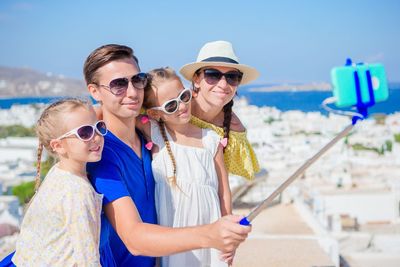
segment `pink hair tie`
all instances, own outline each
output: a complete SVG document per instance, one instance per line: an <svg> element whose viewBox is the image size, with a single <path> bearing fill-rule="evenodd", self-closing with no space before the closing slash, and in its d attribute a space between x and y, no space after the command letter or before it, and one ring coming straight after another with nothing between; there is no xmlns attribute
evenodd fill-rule
<svg viewBox="0 0 400 267"><path fill-rule="evenodd" d="M153 146L153 142L149 141L151 142L146 143L146 144L145 146L147 150L151 150Z"/></svg>
<svg viewBox="0 0 400 267"><path fill-rule="evenodd" d="M144 115L141 117L141 123L145 124L149 122L149 120L148 116Z"/></svg>
<svg viewBox="0 0 400 267"><path fill-rule="evenodd" d="M228 140L226 137L220 140L220 144L225 148L227 145Z"/></svg>

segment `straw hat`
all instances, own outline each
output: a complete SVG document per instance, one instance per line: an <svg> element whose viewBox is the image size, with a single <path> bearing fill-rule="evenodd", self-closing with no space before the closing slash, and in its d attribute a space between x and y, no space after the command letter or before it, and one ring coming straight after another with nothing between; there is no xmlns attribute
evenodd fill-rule
<svg viewBox="0 0 400 267"><path fill-rule="evenodd" d="M254 68L244 64L240 64L238 58L235 54L231 43L226 41L213 41L205 44L200 50L196 62L190 63L183 66L180 71L184 78L190 81L192 80L194 74L198 69L209 66L219 66L236 68L243 73L241 84L246 84L254 80L259 76L259 72Z"/></svg>

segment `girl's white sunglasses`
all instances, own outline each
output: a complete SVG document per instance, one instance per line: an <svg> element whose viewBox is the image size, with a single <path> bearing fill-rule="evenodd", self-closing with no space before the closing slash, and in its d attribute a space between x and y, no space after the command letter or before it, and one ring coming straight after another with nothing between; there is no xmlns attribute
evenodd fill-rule
<svg viewBox="0 0 400 267"><path fill-rule="evenodd" d="M171 99L165 102L162 106L150 108L151 109L156 110L160 110L167 114L172 114L176 112L179 108L179 105L182 101L182 103L186 104L190 102L192 98L192 93L191 89L185 89L181 91L177 98Z"/></svg>
<svg viewBox="0 0 400 267"><path fill-rule="evenodd" d="M101 121L97 121L94 125L82 125L69 131L56 139L60 140L73 135L74 135L79 139L83 141L87 141L91 140L94 136L95 132L102 136L106 135L107 131L108 131L106 125L104 121L100 120Z"/></svg>

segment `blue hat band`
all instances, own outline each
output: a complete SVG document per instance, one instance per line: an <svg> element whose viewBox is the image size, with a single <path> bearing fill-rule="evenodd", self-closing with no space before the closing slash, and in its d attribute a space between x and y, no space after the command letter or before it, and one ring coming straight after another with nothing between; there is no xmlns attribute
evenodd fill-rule
<svg viewBox="0 0 400 267"><path fill-rule="evenodd" d="M235 64L239 64L238 62L230 58L224 57L211 57L207 58L201 61L202 62L222 62Z"/></svg>

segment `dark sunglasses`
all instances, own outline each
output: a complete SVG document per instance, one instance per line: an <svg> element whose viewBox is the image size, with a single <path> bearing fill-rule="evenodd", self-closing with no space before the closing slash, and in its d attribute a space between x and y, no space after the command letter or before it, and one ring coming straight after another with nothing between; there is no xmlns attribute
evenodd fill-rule
<svg viewBox="0 0 400 267"><path fill-rule="evenodd" d="M192 93L191 89L185 89L181 91L177 98L171 99L165 102L162 106L158 107L154 107L150 109L159 110L160 110L166 113L167 114L172 114L176 112L179 108L179 105L182 101L182 103L186 104L190 102L192 97Z"/></svg>
<svg viewBox="0 0 400 267"><path fill-rule="evenodd" d="M204 77L205 80L208 84L213 85L217 84L221 79L223 75L225 78L227 83L232 86L238 86L240 83L242 79L243 75L243 73L239 71L231 71L224 73L216 69L203 69Z"/></svg>
<svg viewBox="0 0 400 267"><path fill-rule="evenodd" d="M100 120L101 121L97 121L94 125L83 125L73 129L69 131L56 139L60 140L66 138L72 135L74 135L79 139L82 141L87 141L91 140L94 136L96 131L99 135L103 136L106 135L107 131L108 131L105 122Z"/></svg>
<svg viewBox="0 0 400 267"><path fill-rule="evenodd" d="M135 89L144 89L146 86L148 82L148 75L145 73L138 73L129 79L125 77L121 78L117 78L111 81L108 86L99 84L99 86L103 87L107 89L113 94L118 96L124 94L128 88L129 84L130 81Z"/></svg>

